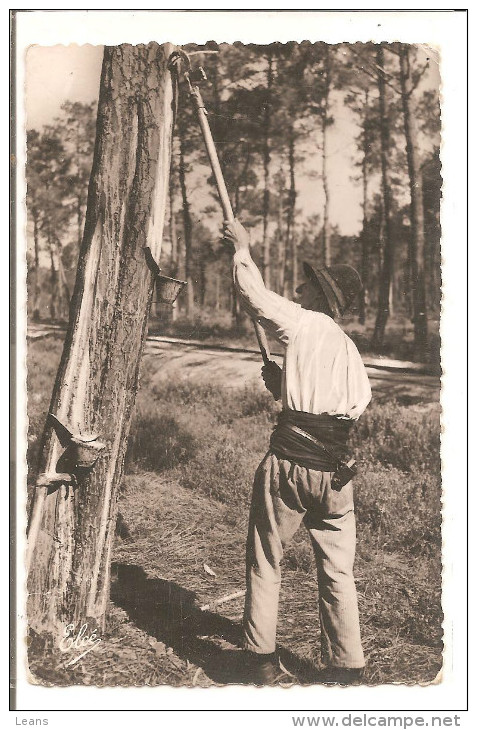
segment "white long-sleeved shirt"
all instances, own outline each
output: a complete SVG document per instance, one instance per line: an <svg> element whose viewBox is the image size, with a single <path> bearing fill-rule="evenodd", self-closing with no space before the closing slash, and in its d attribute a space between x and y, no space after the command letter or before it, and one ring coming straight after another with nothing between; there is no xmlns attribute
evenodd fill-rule
<svg viewBox="0 0 477 730"><path fill-rule="evenodd" d="M282 403L284 408L316 414L325 413L357 419L363 412L371 399L371 389L362 359L354 343L333 320L325 314L304 309L299 305L267 289L260 273L247 249L240 249L234 256L234 282L245 310L262 325L267 333L285 346L282 381Z"/></svg>

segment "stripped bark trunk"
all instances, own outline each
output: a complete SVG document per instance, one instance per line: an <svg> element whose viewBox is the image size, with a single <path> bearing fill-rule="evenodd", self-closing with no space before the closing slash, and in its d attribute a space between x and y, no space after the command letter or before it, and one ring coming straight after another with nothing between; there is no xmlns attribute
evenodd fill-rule
<svg viewBox="0 0 477 730"><path fill-rule="evenodd" d="M322 180L324 196L323 215L323 246L324 262L326 266L331 265L331 255L330 232L329 214L330 198L328 172L328 141L329 97L331 81L331 59L329 46L325 44L324 71L324 85L323 108L321 117L322 127Z"/></svg>
<svg viewBox="0 0 477 730"><path fill-rule="evenodd" d="M194 308L194 289L193 280L192 251L192 220L190 212L190 207L187 190L186 179L185 145L184 132L180 125L179 128L179 146L180 150L179 165L179 177L182 200L182 212L184 235L185 257L185 278L188 283L187 288L186 311L188 316L192 315Z"/></svg>
<svg viewBox="0 0 477 730"><path fill-rule="evenodd" d="M139 363L144 344L153 288L153 277L146 262L144 248L149 247L156 262L160 257L170 159L172 119L172 85L166 63L173 46L152 44L136 46L105 47L100 88L96 142L85 225L72 304L72 314L49 410L77 433L97 432L108 448L88 475L77 474L77 487L62 482L58 488L36 487L28 535L28 620L31 628L61 637L67 623L80 624L86 621L103 629L109 594L111 548L128 434L137 387ZM41 446L40 472L61 471L61 448L55 434L46 427Z"/></svg>
<svg viewBox="0 0 477 730"><path fill-rule="evenodd" d="M401 43L399 52L400 68L401 95L403 111L405 139L411 203L410 207L411 233L409 255L411 279L411 293L413 312L414 334L414 355L417 360L425 360L427 355L428 335L427 318L424 251L425 247L423 195L418 146L418 134L413 105L412 93L413 89L409 56L409 46Z"/></svg>
<svg viewBox="0 0 477 730"><path fill-rule="evenodd" d="M384 56L383 47L379 45L376 52L376 62L378 74L380 133L381 176L384 226L383 227L384 240L382 266L379 289L378 302L378 308L372 342L374 347L381 348L383 344L386 325L389 316L390 298L390 292L394 267L394 242L392 237L391 206L392 202L388 171L390 136L384 70Z"/></svg>

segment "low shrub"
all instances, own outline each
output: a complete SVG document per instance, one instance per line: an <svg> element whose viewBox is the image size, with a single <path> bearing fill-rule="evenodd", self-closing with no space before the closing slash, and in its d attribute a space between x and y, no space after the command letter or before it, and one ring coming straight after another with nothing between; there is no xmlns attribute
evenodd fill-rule
<svg viewBox="0 0 477 730"><path fill-rule="evenodd" d="M376 462L408 472L412 470L421 470L436 474L440 474L440 426L438 405L433 405L423 411L398 405L394 401L384 404L371 404L359 420L351 433L350 451L365 462Z"/></svg>
<svg viewBox="0 0 477 730"><path fill-rule="evenodd" d="M126 460L126 471L136 471L140 470L153 471L160 471L173 468L181 463L185 463L194 456L199 446L199 440L188 428L187 424L173 416L158 414L154 407L142 405L138 410L130 432Z"/></svg>
<svg viewBox="0 0 477 730"><path fill-rule="evenodd" d="M366 530L369 541L375 545L388 550L405 550L413 554L434 554L440 550L440 480L433 475L416 471L405 473L395 468L378 465L362 466L354 482L355 506L359 528Z"/></svg>

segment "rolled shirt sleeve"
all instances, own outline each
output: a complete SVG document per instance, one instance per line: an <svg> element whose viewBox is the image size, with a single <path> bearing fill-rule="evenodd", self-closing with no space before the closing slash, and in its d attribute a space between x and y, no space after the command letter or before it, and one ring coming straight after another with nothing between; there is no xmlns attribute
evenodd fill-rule
<svg viewBox="0 0 477 730"><path fill-rule="evenodd" d="M263 326L267 333L285 345L289 344L290 338L298 323L303 312L302 308L297 304L271 291L266 288L259 270L253 261L248 249L241 249L234 254L234 267L233 271L234 283L244 308L250 316L256 320Z"/></svg>

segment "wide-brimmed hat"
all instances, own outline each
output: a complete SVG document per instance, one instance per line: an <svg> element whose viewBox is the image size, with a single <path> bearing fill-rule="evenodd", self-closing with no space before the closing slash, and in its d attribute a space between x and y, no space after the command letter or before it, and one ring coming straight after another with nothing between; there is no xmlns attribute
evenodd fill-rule
<svg viewBox="0 0 477 730"><path fill-rule="evenodd" d="M343 264L333 265L316 270L308 263L304 261L303 266L305 274L309 281L323 293L334 316L342 316L353 303L357 295L362 289L362 283L358 272L351 266Z"/></svg>

